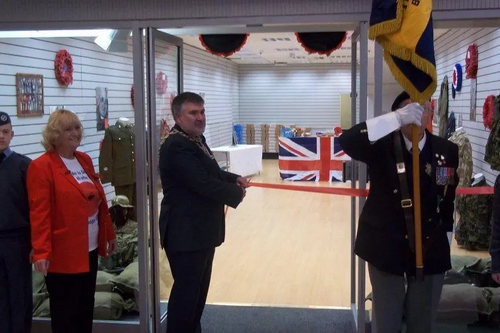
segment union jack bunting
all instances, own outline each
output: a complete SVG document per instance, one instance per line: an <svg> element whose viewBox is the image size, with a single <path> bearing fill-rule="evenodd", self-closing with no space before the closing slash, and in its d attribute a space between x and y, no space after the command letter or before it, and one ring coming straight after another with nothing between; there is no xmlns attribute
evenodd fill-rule
<svg viewBox="0 0 500 333"><path fill-rule="evenodd" d="M279 137L279 168L280 176L283 180L294 181L328 181L333 182L338 181L342 181L342 171L343 161L352 160L349 156L344 153L336 137L305 137L291 138Z"/></svg>

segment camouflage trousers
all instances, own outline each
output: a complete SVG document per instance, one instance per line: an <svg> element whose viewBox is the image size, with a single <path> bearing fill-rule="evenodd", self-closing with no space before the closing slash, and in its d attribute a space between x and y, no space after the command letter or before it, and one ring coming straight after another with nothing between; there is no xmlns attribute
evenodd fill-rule
<svg viewBox="0 0 500 333"><path fill-rule="evenodd" d="M468 250L486 250L489 248L491 232L491 223L492 213L493 195L471 195L469 196L457 196L457 211L460 215L455 232L455 237L458 245L462 246Z"/></svg>

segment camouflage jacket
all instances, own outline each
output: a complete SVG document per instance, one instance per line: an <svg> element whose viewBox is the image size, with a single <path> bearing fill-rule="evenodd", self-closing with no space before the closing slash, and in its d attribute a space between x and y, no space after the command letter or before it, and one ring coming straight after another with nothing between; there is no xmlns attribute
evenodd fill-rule
<svg viewBox="0 0 500 333"><path fill-rule="evenodd" d="M448 120L449 96L449 91L448 78L449 77L445 76L442 83L441 88L440 94L438 102L439 129L439 134L437 134L441 137L446 138L446 132Z"/></svg>
<svg viewBox="0 0 500 333"><path fill-rule="evenodd" d="M464 247L469 250L487 250L490 244L491 230L491 222L493 210L493 195L470 195L466 196L460 196L457 200L457 209L460 213L460 218L457 224L456 233L455 237L459 245ZM487 186L485 178L473 186L474 187Z"/></svg>
<svg viewBox="0 0 500 333"><path fill-rule="evenodd" d="M489 136L485 149L484 160L489 163L492 170L500 171L500 121L499 116L496 116L499 112L498 108L500 108L500 102L498 96L495 100L495 116Z"/></svg>
<svg viewBox="0 0 500 333"><path fill-rule="evenodd" d="M107 258L100 258L100 269L111 270L118 268L124 268L134 261L134 260L138 255L138 231L137 222L129 220L119 229L114 225L117 243L117 251Z"/></svg>
<svg viewBox="0 0 500 333"><path fill-rule="evenodd" d="M459 149L459 165L457 171L460 179L458 187L467 187L472 177L473 168L472 153L472 149L470 141L465 131L459 131L453 133L449 139L451 141L458 145Z"/></svg>

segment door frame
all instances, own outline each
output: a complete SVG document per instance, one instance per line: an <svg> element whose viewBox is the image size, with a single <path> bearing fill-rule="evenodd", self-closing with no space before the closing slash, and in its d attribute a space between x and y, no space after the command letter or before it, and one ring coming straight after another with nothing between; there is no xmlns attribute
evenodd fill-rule
<svg viewBox="0 0 500 333"><path fill-rule="evenodd" d="M147 186L148 196L144 196L142 204L148 208L148 216L144 221L148 221L150 240L146 237L143 241L144 246L149 252L141 270L142 276L141 286L147 286L148 303L150 307L141 321L150 321L148 332L160 333L166 330L166 321L167 313L161 311L160 286L160 267L159 263L161 242L159 235L159 206L157 185L159 176L157 167L159 158L156 136L161 133L157 133L156 76L156 41L160 40L177 48L177 93L183 93L183 39L160 31L155 28L146 28L146 67L147 74L145 90L148 98L142 99L148 104L142 118L147 120L146 151L147 168L146 173L149 182L143 186ZM149 198L149 204L145 201ZM145 76L136 76L140 78Z"/></svg>
<svg viewBox="0 0 500 333"><path fill-rule="evenodd" d="M352 124L360 123L367 120L368 77L368 22L360 22L358 26L351 36L352 49L351 50L351 120ZM361 212L363 208L366 198L359 196L357 204L354 195L351 199L351 310L353 314L355 325L358 333L364 333L366 329L366 325L365 296L366 292L365 288L366 266L365 261L355 255L354 250L358 216L357 211ZM366 190L367 172L366 164L352 160L353 164L351 170L351 189L357 189ZM359 43L359 68L357 61L358 57L358 41ZM358 69L359 71L359 93L357 83L358 77ZM358 107L358 97L359 99L359 110ZM358 276L355 275L357 270Z"/></svg>

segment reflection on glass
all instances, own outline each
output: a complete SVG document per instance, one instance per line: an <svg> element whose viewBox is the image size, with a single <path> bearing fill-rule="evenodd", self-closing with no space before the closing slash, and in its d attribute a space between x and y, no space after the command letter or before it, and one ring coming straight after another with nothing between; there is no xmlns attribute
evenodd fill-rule
<svg viewBox="0 0 500 333"><path fill-rule="evenodd" d="M9 113L17 130L11 149L36 161L41 159L45 151L40 142L50 114L55 114L56 110L69 109L77 116L83 129L83 136L77 150L89 156L89 166L72 174L56 173L64 178L55 186L65 186L65 181L77 195L66 188L56 196L61 210L69 211L75 219L86 202L98 200L107 204L99 207L99 230L115 231L118 251L108 257L101 255L95 260L96 280L91 289L95 288L95 301L92 312L94 320L113 321L131 320L138 321L139 295L138 250L141 245L138 241L138 227L136 213L136 196L135 185L138 181L135 174L135 132L143 133L144 129L134 129L133 83L133 57L130 30L119 31L104 49L96 43L96 38L109 35L109 31L89 30L84 33L72 31L56 31L36 37L32 34L2 34L0 41L2 52L13 55L3 60L1 85L9 88L11 101L17 98L18 107L7 99L0 100L0 109ZM82 258L78 234L66 234L63 225L65 217L56 210L50 218L53 225L50 243L52 260L48 268L54 272L77 271L85 272L86 267L77 263ZM50 304L57 298L53 292L49 294L50 282L40 273L32 269L34 331L45 322L37 319L51 317ZM58 51L65 49L72 56L73 80L69 86L61 86L54 76L54 60ZM86 287L78 282L66 286L61 298L70 301ZM84 192L92 189L83 188L86 178L94 180L96 190L101 182L103 189L101 198L96 191L83 197ZM35 261L42 258L40 249L35 245ZM87 222L77 230L88 235ZM107 247L99 242L98 252L105 253ZM36 186L30 185L34 196L42 197L36 191ZM71 169L59 159L61 170ZM104 224L105 215L109 216L109 227ZM31 177L33 181L40 182L43 177ZM76 143L76 137L70 137L69 142ZM74 204L82 198L86 201L82 204ZM70 133L68 128L64 128L63 133ZM39 238L35 232L34 243Z"/></svg>

